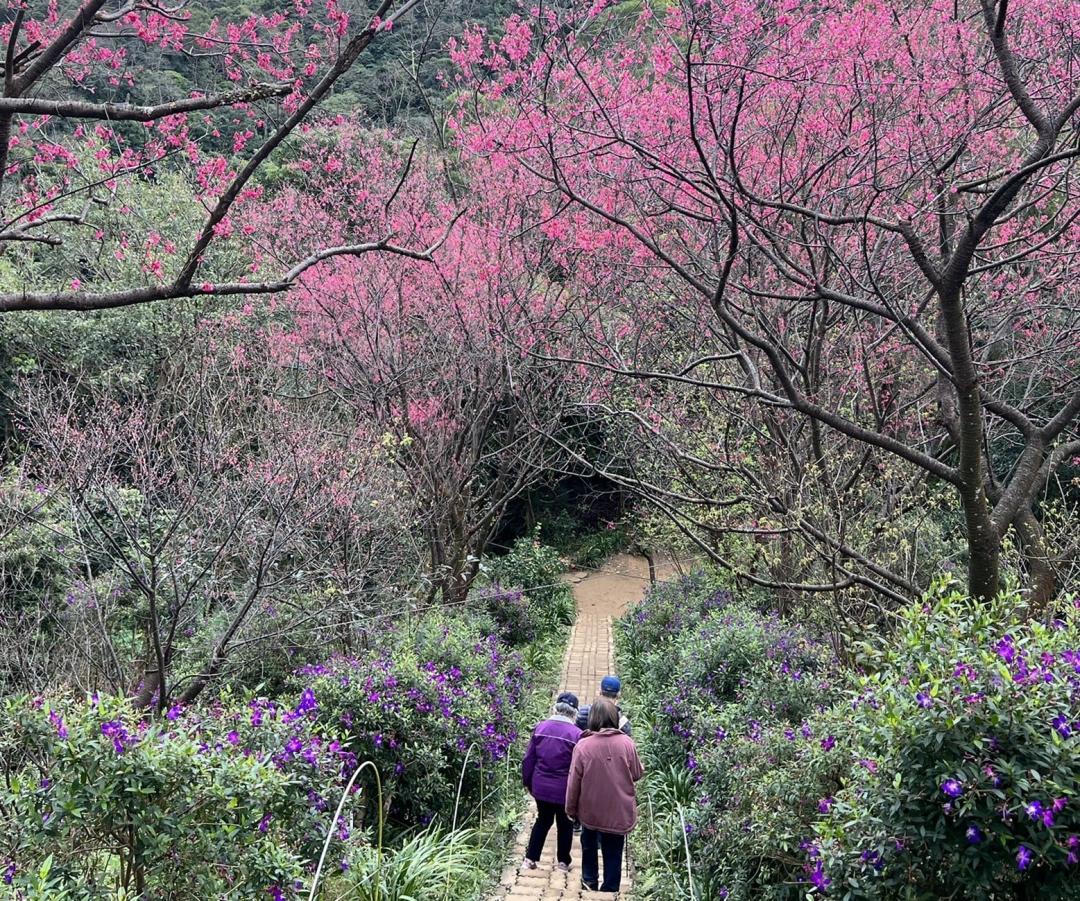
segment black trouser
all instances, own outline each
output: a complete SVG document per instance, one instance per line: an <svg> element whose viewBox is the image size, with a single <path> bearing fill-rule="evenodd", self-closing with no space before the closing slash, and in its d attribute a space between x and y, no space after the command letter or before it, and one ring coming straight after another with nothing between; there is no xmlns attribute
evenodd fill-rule
<svg viewBox="0 0 1080 901"><path fill-rule="evenodd" d="M573 824L566 814L563 805L537 800L538 815L531 832L525 857L535 862L539 860L549 831L554 821L557 831L557 850L556 857L558 862L567 864L571 863L571 851L573 839Z"/></svg>
<svg viewBox="0 0 1080 901"><path fill-rule="evenodd" d="M601 832L589 828L583 825L581 833L582 861L582 881L595 891L599 876L598 857L598 849L602 852L604 879L598 890L604 892L619 892L621 880L622 858L625 841L624 835Z"/></svg>

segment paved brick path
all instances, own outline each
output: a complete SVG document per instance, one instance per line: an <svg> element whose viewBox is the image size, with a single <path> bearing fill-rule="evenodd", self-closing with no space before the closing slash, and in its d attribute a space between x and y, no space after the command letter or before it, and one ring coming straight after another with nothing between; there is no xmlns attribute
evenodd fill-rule
<svg viewBox="0 0 1080 901"><path fill-rule="evenodd" d="M633 558L619 557L605 565L605 573L576 573L571 575L578 612L568 643L559 689L575 692L583 704L590 703L597 693L601 678L614 670L611 622L625 609L627 604L639 598L647 581L644 563ZM555 827L551 829L538 867L534 870L520 869L535 813L531 802L511 858L493 898L508 901L570 901L574 899L599 899L626 898L631 887L631 876L625 856L621 890L618 896L607 893L580 890L580 845L576 836L573 851L573 865L568 875L555 868Z"/></svg>

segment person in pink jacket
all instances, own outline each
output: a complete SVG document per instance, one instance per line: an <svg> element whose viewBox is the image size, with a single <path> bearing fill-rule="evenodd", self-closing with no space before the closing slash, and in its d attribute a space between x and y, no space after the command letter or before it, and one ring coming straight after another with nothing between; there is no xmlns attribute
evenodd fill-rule
<svg viewBox="0 0 1080 901"><path fill-rule="evenodd" d="M567 816L581 821L582 886L596 892L599 878L598 851L602 852L604 877L598 891L617 892L620 888L623 851L627 834L633 830L637 820L635 784L645 772L632 739L619 730L619 708L610 700L601 696L591 706L586 731L576 745L571 760L565 807Z"/></svg>

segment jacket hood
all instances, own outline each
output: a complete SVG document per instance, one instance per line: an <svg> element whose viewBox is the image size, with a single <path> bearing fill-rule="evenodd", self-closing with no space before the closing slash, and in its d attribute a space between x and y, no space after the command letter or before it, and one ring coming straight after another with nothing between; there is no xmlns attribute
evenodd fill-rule
<svg viewBox="0 0 1080 901"><path fill-rule="evenodd" d="M594 736L604 736L619 735L623 734L620 729L613 727L608 727L596 732L586 730L582 734L582 738Z"/></svg>

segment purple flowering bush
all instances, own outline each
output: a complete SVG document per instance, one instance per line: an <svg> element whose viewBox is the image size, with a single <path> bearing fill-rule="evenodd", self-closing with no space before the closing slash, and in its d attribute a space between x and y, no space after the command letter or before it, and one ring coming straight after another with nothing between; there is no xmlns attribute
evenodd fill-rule
<svg viewBox="0 0 1080 901"><path fill-rule="evenodd" d="M386 808L393 820L406 824L427 823L437 816L448 829L460 783L459 825L478 809L485 783L490 793L522 726L521 711L529 680L520 655L507 649L497 636L485 633L469 620L431 617L412 626L388 646L357 657L333 659L321 665L302 669L300 675L310 707L304 715L324 730L342 735L344 748L357 760L372 760L379 766ZM368 797L374 798L374 783L364 778Z"/></svg>
<svg viewBox="0 0 1080 901"><path fill-rule="evenodd" d="M693 878L696 897L800 897L797 881L802 874L800 843L817 815L817 805L842 758L837 751L837 728L824 729L817 719L839 695L843 682L832 650L799 627L738 598L703 573L685 580L655 587L622 620L617 631L620 666L632 701L634 721L646 720L648 814L637 859L647 872L635 889L650 898L689 897L687 882ZM692 878L685 864L687 848L693 861Z"/></svg>
<svg viewBox="0 0 1080 901"><path fill-rule="evenodd" d="M524 610L515 609L505 614L515 620L521 618L528 622L522 626L534 636L554 636L573 622L575 609L571 587L561 579L566 568L555 549L540 543L538 530L533 536L518 539L506 554L484 562L484 576L490 586L512 586L511 591L524 591L526 605ZM508 638L512 643L521 644L526 640L511 633ZM513 604L516 609L520 602L515 598Z"/></svg>
<svg viewBox="0 0 1080 901"><path fill-rule="evenodd" d="M1015 897L1049 899L1077 897L1080 876L1080 614L1071 604L1051 622L1021 621L1015 612L1024 608L1019 596L1004 596L995 606L978 605L957 594L943 591L923 605L908 609L891 642L867 648L862 663L868 674L858 679L852 694L853 718L861 755L879 760L875 771L851 765L829 811L816 825L815 849L837 894L849 889L861 897Z"/></svg>
<svg viewBox="0 0 1080 901"><path fill-rule="evenodd" d="M519 588L505 588L495 583L475 591L473 598L478 608L491 619L500 636L511 645L523 645L533 642L538 638L541 626L534 614L531 604L523 589Z"/></svg>
<svg viewBox="0 0 1080 901"><path fill-rule="evenodd" d="M1023 601L1015 595L982 606L940 586L921 604L902 612L894 631L862 646L856 668L842 670L824 646L800 629L731 600L720 603L704 580L696 586L666 586L629 613L619 628L621 665L633 690L634 720L652 717L643 748L652 766L644 800L648 811L636 861L644 870L634 888L645 898L685 898L692 877L697 898L758 899L837 898L1075 898L1080 872L1080 610L1070 607L1049 623L1022 620ZM689 589L685 612L674 608Z"/></svg>
<svg viewBox="0 0 1080 901"><path fill-rule="evenodd" d="M334 809L361 761L373 761L380 771L388 842L399 832L430 824L433 830L449 830L459 796L457 825L475 825L485 803L489 812L503 794L521 795L516 771L506 778L513 744L533 710L525 695L534 673L526 673L520 656L473 618L430 615L383 634L378 644L364 654L298 670L291 691L277 698L216 699L191 709L173 708L158 718L134 709L126 699L94 696L86 700L13 698L0 711L0 881L17 898L34 896L47 860L50 881L71 898L113 897L118 889L146 898L295 898L310 885L313 865L329 835L335 879L347 885L375 840L379 795L368 770L357 780L343 818L332 823ZM375 855L389 861L396 849L387 846ZM468 849L456 845L459 864Z"/></svg>
<svg viewBox="0 0 1080 901"><path fill-rule="evenodd" d="M292 886L301 875L301 849L293 837L303 834L308 824L296 772L278 765L271 749L254 747L246 738L231 740L232 725L219 711L205 716L185 715L153 722L138 717L125 700L106 697L64 702L18 697L7 700L3 710L3 784L0 788L0 863L3 881L16 898L35 885L41 864L51 856L50 879L72 898L113 897L117 887L149 897L263 897L270 886ZM320 779L333 773L320 761Z"/></svg>

